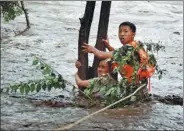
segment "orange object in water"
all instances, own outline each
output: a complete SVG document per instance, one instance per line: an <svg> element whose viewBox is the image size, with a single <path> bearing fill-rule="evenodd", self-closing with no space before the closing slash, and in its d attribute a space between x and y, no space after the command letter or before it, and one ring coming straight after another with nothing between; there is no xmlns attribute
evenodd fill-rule
<svg viewBox="0 0 184 131"><path fill-rule="evenodd" d="M138 71L139 80L141 80L145 78L149 78L153 75L155 71L155 67L150 65L148 65L147 64L146 69L144 69L140 68Z"/></svg>
<svg viewBox="0 0 184 131"><path fill-rule="evenodd" d="M132 80L132 75L134 71L134 68L130 65L124 65L120 72L120 74L128 79L128 82L131 82Z"/></svg>
<svg viewBox="0 0 184 131"><path fill-rule="evenodd" d="M138 53L140 57L140 66L143 67L141 66L146 65L146 69L143 70L141 67L138 71L139 80L140 80L144 79L149 78L153 75L155 71L155 67L151 65L148 64L149 57L148 55L142 47L141 49L139 49ZM121 69L120 73L122 77L126 77L128 80L128 82L131 82L133 73L134 72L134 68L130 65L123 65L125 66ZM134 41L128 44L132 45L135 48L137 48L137 44L136 41ZM113 69L119 65L116 63L115 62L112 66L112 70Z"/></svg>
<svg viewBox="0 0 184 131"><path fill-rule="evenodd" d="M140 66L141 66L139 70L138 71L139 80L141 80L145 78L149 78L153 75L155 71L155 67L149 64L148 63L149 57L146 51L142 48L140 49L139 49L138 53L140 57ZM130 45L132 45L135 49L137 46L137 45L135 41L131 42ZM146 65L146 69L143 70L141 67L144 65Z"/></svg>

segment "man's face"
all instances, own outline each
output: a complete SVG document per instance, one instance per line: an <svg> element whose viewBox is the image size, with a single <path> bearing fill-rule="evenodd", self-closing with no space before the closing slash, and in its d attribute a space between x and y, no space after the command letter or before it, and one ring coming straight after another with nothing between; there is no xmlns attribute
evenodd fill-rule
<svg viewBox="0 0 184 131"><path fill-rule="evenodd" d="M100 61L100 62L97 69L98 75L99 76L103 76L101 75L105 74L109 72L108 65L105 61Z"/></svg>
<svg viewBox="0 0 184 131"><path fill-rule="evenodd" d="M122 44L124 45L129 43L133 41L134 39L135 33L133 32L132 31L130 27L128 26L126 26L122 25L121 27L120 25L119 32L119 38Z"/></svg>

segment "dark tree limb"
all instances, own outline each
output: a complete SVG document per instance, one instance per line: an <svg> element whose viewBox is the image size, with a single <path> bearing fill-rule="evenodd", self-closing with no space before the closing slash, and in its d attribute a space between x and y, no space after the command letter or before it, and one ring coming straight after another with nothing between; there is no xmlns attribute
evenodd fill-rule
<svg viewBox="0 0 184 131"><path fill-rule="evenodd" d="M103 51L105 51L105 47L103 43L102 44L102 39L106 39L108 28L109 18L111 5L111 1L102 1L100 16L99 24L98 26L98 30L97 39L95 47L100 50ZM100 60L96 57L94 57L93 66L94 73L93 77L96 77L97 75L97 68Z"/></svg>
<svg viewBox="0 0 184 131"><path fill-rule="evenodd" d="M1 11L2 13L2 2L0 2L0 18L2 18L1 13L2 15ZM0 41L2 38L2 33L0 33ZM0 25L0 30L1 30L1 26ZM1 24L1 23L0 22L0 24ZM1 31L1 32L2 32L3 31Z"/></svg>
<svg viewBox="0 0 184 131"><path fill-rule="evenodd" d="M30 28L30 24L27 11L24 6L24 2L23 1L19 1L21 2L22 11L23 10L25 15L27 26L28 30Z"/></svg>
<svg viewBox="0 0 184 131"><path fill-rule="evenodd" d="M83 65L79 68L78 73L80 78L84 80L88 79L87 78L88 66L88 55L87 53L83 53L82 51L82 47L81 47L84 42L88 43L89 36L90 32L90 29L93 17L95 6L96 1L87 1L85 11L83 18L78 19L80 20L80 22L81 26L79 31L78 48L78 59L81 63ZM85 89L83 88L79 87L83 90Z"/></svg>

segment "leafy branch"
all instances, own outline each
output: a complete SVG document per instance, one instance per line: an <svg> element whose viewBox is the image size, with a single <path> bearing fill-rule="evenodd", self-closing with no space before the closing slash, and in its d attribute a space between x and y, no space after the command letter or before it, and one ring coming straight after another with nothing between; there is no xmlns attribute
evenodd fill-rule
<svg viewBox="0 0 184 131"><path fill-rule="evenodd" d="M21 95L22 94L26 93L27 95L29 92L33 92L36 91L38 93L41 89L49 91L54 87L56 89L65 89L66 85L66 80L64 80L62 76L51 68L50 66L45 63L39 58L36 55L32 64L33 65L35 65L37 69L41 69L43 76L44 74L44 79L38 80L28 80L30 81L23 83L24 82L20 82L19 84L10 85L6 90L6 92L10 92L8 91L15 92L16 94L17 90L20 90Z"/></svg>
<svg viewBox="0 0 184 131"><path fill-rule="evenodd" d="M1 12L3 15L5 21L7 22L11 20L14 20L16 16L18 16L22 14L23 12L23 11L19 3L19 1L4 1L0 2L2 8Z"/></svg>
<svg viewBox="0 0 184 131"><path fill-rule="evenodd" d="M66 80L64 80L62 76L55 70L50 66L47 64L40 58L36 56L34 56L34 59L32 65L36 66L36 68L41 70L42 74L44 75L44 79L38 80L29 80L29 81L24 83L22 82L18 83L20 84L9 85L9 87L5 89L7 93L10 92L15 92L16 94L17 90L19 90L21 94L26 94L26 96L29 92L33 92L36 91L37 93L41 91L42 88L45 92L46 90L50 92L52 88L65 90L65 91L69 92L73 92L74 97L75 95L74 90L77 89L72 83ZM82 90L78 89L81 92L94 103L96 104L94 100L83 92ZM69 86L73 87L72 91L70 91L65 88L66 86L67 85L71 85ZM1 89L1 92L3 92L3 89Z"/></svg>
<svg viewBox="0 0 184 131"><path fill-rule="evenodd" d="M158 50L165 51L165 47L161 45L158 44L160 43L153 44L155 43L141 43L140 41L137 48L133 48L132 46L124 46L118 50L117 49L114 53L114 57L113 59L119 66L114 69L113 72L120 72L120 69L126 65L132 65L133 68L134 66L134 71L132 77L132 82L128 82L128 79L125 77L122 78L120 82L115 83L110 83L109 81L105 82L100 82L101 84L100 83L99 85L99 81L94 81L91 83L90 84L89 88L85 89L84 93L85 92L88 95L92 97L92 96L96 85L98 89L97 92L99 92L104 98L104 99L103 103L106 105L112 104L114 102L126 96L135 91L138 87L144 83L146 83L146 79L141 81L137 81L138 79L137 75L140 68L146 68L144 65L144 63L142 67L140 67L140 58L137 56L139 55L137 51L145 46L146 46L147 51L149 56L148 63L149 64L155 66L155 68L158 74L159 74L158 78L161 79L163 74L165 70L161 70L158 65L155 57L153 53L154 51L158 51L156 52L160 51ZM136 100L137 99L135 95L131 97L129 101L126 102L130 103ZM122 103L118 104L120 105L115 105L118 106L122 105ZM104 79L108 79L105 77L101 78ZM127 104L125 101L123 104ZM122 72L125 73L127 72Z"/></svg>
<svg viewBox="0 0 184 131"><path fill-rule="evenodd" d="M148 61L150 64L155 66L156 68L156 72L158 75L158 77L159 81L162 77L162 75L166 73L166 69L161 69L157 63L156 59L153 53L154 52L156 52L158 54L159 51L161 51L165 52L165 46L161 45L163 43L160 41L156 42L158 43L150 42L143 42L139 41L140 48L141 47L142 47L146 46L146 50L149 54L149 61Z"/></svg>
<svg viewBox="0 0 184 131"><path fill-rule="evenodd" d="M149 42L144 42L138 41L138 42L140 46L141 47L142 47L146 46L146 50L149 52L153 52L151 53L156 52L158 53L158 51L164 51L165 53L165 46L161 45L163 43L160 41L156 42L158 43L151 42L153 41Z"/></svg>

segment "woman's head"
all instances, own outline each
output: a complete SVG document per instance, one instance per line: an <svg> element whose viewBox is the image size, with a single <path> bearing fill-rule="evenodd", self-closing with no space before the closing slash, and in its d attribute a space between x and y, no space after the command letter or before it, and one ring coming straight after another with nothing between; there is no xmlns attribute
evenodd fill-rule
<svg viewBox="0 0 184 131"><path fill-rule="evenodd" d="M103 76L105 74L109 73L109 65L107 61L105 60L101 60L99 63L97 70L98 76Z"/></svg>

